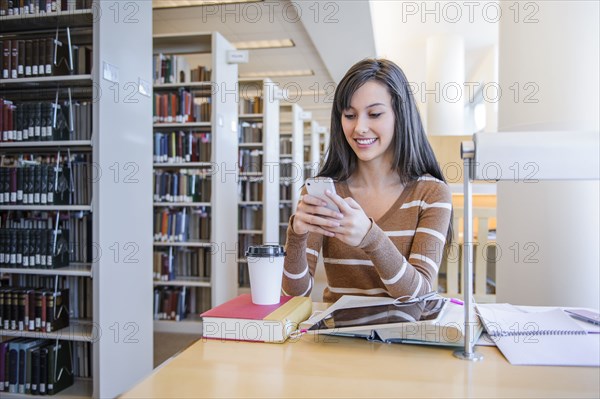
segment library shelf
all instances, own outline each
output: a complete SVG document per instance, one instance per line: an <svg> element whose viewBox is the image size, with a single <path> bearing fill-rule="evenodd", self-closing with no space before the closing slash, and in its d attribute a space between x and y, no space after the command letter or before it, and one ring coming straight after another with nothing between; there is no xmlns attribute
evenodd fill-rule
<svg viewBox="0 0 600 399"><path fill-rule="evenodd" d="M92 147L92 140L64 140L56 141L26 141L4 142L0 143L0 148L5 149L25 150L29 152L41 149L44 151L66 149L77 150L81 152L86 151L91 151Z"/></svg>
<svg viewBox="0 0 600 399"><path fill-rule="evenodd" d="M0 79L0 87L7 89L13 87L34 86L38 88L54 87L58 85L68 85L69 87L90 86L92 83L92 76L88 74L83 74L79 75L70 75L58 76L36 77L20 78L10 79Z"/></svg>
<svg viewBox="0 0 600 399"><path fill-rule="evenodd" d="M0 274L23 274L55 276L87 277L92 277L92 263L71 263L69 266L51 269L31 268L5 268L7 267L0 268Z"/></svg>
<svg viewBox="0 0 600 399"><path fill-rule="evenodd" d="M193 316L193 309L208 309L235 297L237 290L234 259L222 260L219 252L213 250L215 242L228 248L236 246L237 240L235 225L213 222L228 219L237 220L237 183L234 178L221 182L219 174L221 170L235 170L238 150L236 142L231 140L231 127L238 124L237 102L222 101L220 92L213 90L216 84L237 88L238 65L226 63L226 52L236 49L218 32L200 32L196 33L162 33L153 35L153 49L155 72L153 88L156 95L185 92L195 99L208 98L200 104L200 114L194 109L189 118L200 122L153 122L153 135L176 132L210 134L210 158L201 156L197 159L211 162L174 162L170 163L154 162L154 173L176 172L187 169L200 176L203 184L209 183L211 198L201 197L202 202L153 202L154 210L159 212L167 208L190 208L189 215L194 212L193 208L207 208L208 218L212 220L209 234L204 233L201 240L178 242L154 242L154 253L162 259L173 259L173 267L176 271L187 254L194 253L203 258L210 271L210 278L201 280L186 280L182 278L170 281L154 280L153 285L155 292L162 290L188 290L186 307L190 314L184 321L154 320L154 332L165 332L201 334L201 324ZM205 77L198 77L202 81L192 82L192 71L210 72L210 81ZM155 115L164 115L158 108ZM185 213L179 209L174 214ZM155 17L162 12L157 10ZM208 109L202 107L209 103Z"/></svg>
<svg viewBox="0 0 600 399"><path fill-rule="evenodd" d="M263 230L259 230L245 229L244 230L240 229L239 231L238 229L238 234L247 235L261 235L263 234Z"/></svg>
<svg viewBox="0 0 600 399"><path fill-rule="evenodd" d="M240 120L262 120L264 116L262 113L249 113L247 114L240 114L239 117Z"/></svg>
<svg viewBox="0 0 600 399"><path fill-rule="evenodd" d="M70 326L52 332L34 331L25 331L5 329L0 329L0 336L29 338L72 341L83 342L92 342L99 339L99 332L97 328L95 329L91 320L86 320L70 319Z"/></svg>
<svg viewBox="0 0 600 399"><path fill-rule="evenodd" d="M152 212L152 203L138 184L123 184L131 171L126 165L135 165L135 181L149 181L152 175L151 162L152 140L143 134L152 128L151 95L137 90L130 99L127 82L149 82L151 78L151 50L152 7L150 3L137 1L128 4L135 7L136 23L119 23L108 16L113 15L115 5L106 1L92 0L90 9L7 16L0 16L0 36L4 39L23 41L58 37L67 59L75 61L69 67L71 73L78 69L82 74L59 75L63 70L54 69L50 75L0 80L1 97L20 103L31 101L60 102L71 105L73 100L93 103L87 134L79 136L81 126L66 124L71 138L92 137L88 140L5 142L0 144L0 154L49 154L58 150L62 158L77 157L105 172L89 183L90 202L75 199L89 194L75 182L73 201L85 205L31 204L0 205L3 217L13 211L41 211L63 216L68 213L78 224L67 225L66 218L61 220L73 236L78 233L86 256L72 252L72 261L79 256L86 263L72 263L67 267L51 269L26 268L1 268L0 273L8 278L10 286L19 287L32 282L49 288L63 285L71 290L73 301L70 305L76 314L79 307L84 319L71 318L69 327L50 333L0 330L1 336L25 336L78 342L86 356L81 361L90 378L76 376L74 385L58 393L59 397L116 397L152 370L152 297L146 281L152 281L152 271L141 268L124 268L122 263L127 261L129 244L135 243L135 260L141 264L152 263L152 243L144 238L153 225L143 217ZM123 340L116 340L108 330L117 320L124 320L135 325L137 345L123 345ZM124 36L131 39L135 46L129 46L125 52L119 44ZM92 260L92 247L104 250L104 255ZM117 245L125 246L125 253L115 257ZM29 397L2 392L2 398ZM114 95L119 87L123 89L116 101ZM68 1L68 6L84 3ZM58 58L57 66L65 61ZM101 327L106 334L98 334Z"/></svg>
<svg viewBox="0 0 600 399"><path fill-rule="evenodd" d="M74 398L87 398L92 397L93 389L93 379L91 378L75 377L73 385L61 391L54 396L67 399ZM2 391L2 399L21 399L31 397L38 397L32 395L26 394L14 393L10 393L6 391Z"/></svg>
<svg viewBox="0 0 600 399"><path fill-rule="evenodd" d="M92 24L95 12L91 9L80 9L82 10L63 11L59 11L47 13L10 15L0 16L0 33L9 32L15 32L15 33L34 30L51 29L56 28L56 25L63 26L67 26L74 28L88 27Z"/></svg>
<svg viewBox="0 0 600 399"><path fill-rule="evenodd" d="M175 242L163 242L155 241L154 244L155 247L186 247L207 248L211 248L213 245L210 241L197 241Z"/></svg>
<svg viewBox="0 0 600 399"><path fill-rule="evenodd" d="M191 280L187 280L179 279L177 280L154 280L154 286L168 286L191 287L201 287L210 288L212 285L209 279L205 279L201 281Z"/></svg>
<svg viewBox="0 0 600 399"><path fill-rule="evenodd" d="M263 147L263 143L239 143L239 148L261 148Z"/></svg>
<svg viewBox="0 0 600 399"><path fill-rule="evenodd" d="M155 128L209 128L212 126L211 122L183 122L181 123L154 123L153 126Z"/></svg>
<svg viewBox="0 0 600 399"><path fill-rule="evenodd" d="M182 88L192 88L196 89L203 88L212 88L213 84L212 82L208 82L204 81L205 82L197 82L175 83L171 83L155 84L154 87L155 90L166 90Z"/></svg>
<svg viewBox="0 0 600 399"><path fill-rule="evenodd" d="M263 206L263 202L261 201L240 201L239 204L239 206Z"/></svg>
<svg viewBox="0 0 600 399"><path fill-rule="evenodd" d="M180 163L155 163L153 164L154 168L202 168L215 166L210 162L182 162Z"/></svg>
<svg viewBox="0 0 600 399"><path fill-rule="evenodd" d="M154 202L153 205L155 207L210 207L213 205L209 202Z"/></svg>
<svg viewBox="0 0 600 399"><path fill-rule="evenodd" d="M92 205L40 205L34 204L32 205L0 205L0 210L15 211L65 211L63 212L74 211L74 212L81 211L88 212L92 210Z"/></svg>

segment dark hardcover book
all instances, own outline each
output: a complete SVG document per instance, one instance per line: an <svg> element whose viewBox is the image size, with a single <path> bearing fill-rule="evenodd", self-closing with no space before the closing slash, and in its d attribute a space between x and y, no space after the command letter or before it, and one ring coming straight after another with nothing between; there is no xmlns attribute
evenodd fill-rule
<svg viewBox="0 0 600 399"><path fill-rule="evenodd" d="M49 362L47 382L47 392L49 395L53 395L72 385L74 381L73 372L72 359L70 355L72 351L71 347L72 343L65 341L58 341L48 348L48 358Z"/></svg>
<svg viewBox="0 0 600 399"><path fill-rule="evenodd" d="M17 232L17 238L16 259L16 263L17 267L22 267L23 263L23 248L24 234L25 230L20 228Z"/></svg>
<svg viewBox="0 0 600 399"><path fill-rule="evenodd" d="M26 181L27 189L27 204L34 204L34 187L35 175L35 171L34 167L31 166L27 168L27 177Z"/></svg>
<svg viewBox="0 0 600 399"><path fill-rule="evenodd" d="M36 291L33 289L29 289L31 290L28 290L28 330L30 331L34 331L36 330L35 326L36 314Z"/></svg>
<svg viewBox="0 0 600 399"><path fill-rule="evenodd" d="M42 138L49 141L53 139L52 122L52 105L48 102L44 102L42 105L42 123L41 121L42 129Z"/></svg>
<svg viewBox="0 0 600 399"><path fill-rule="evenodd" d="M37 142L41 139L41 135L42 113L42 107L40 102L38 102L33 104L32 105L34 132L34 138Z"/></svg>
<svg viewBox="0 0 600 399"><path fill-rule="evenodd" d="M47 182L47 203L49 204L53 204L54 202L54 178L55 174L54 167L55 166L49 165L47 169L47 175L48 173Z"/></svg>
<svg viewBox="0 0 600 399"><path fill-rule="evenodd" d="M3 297L4 298L3 305L3 324L2 326L4 330L10 329L10 324L12 308L12 288L8 288L2 292L4 293Z"/></svg>
<svg viewBox="0 0 600 399"><path fill-rule="evenodd" d="M14 39L11 42L11 78L14 79L18 78L18 69L19 51L18 40Z"/></svg>
<svg viewBox="0 0 600 399"><path fill-rule="evenodd" d="M67 289L56 291L49 291L45 293L47 299L46 303L47 309L46 332L52 332L69 326L69 290Z"/></svg>
<svg viewBox="0 0 600 399"><path fill-rule="evenodd" d="M8 356L8 346L11 341L9 339L8 341L0 342L0 392L5 390L5 381L8 385L8 380L5 379L6 374L8 371L7 354Z"/></svg>
<svg viewBox="0 0 600 399"><path fill-rule="evenodd" d="M10 78L11 66L11 40L3 40L3 45L2 68L2 78L4 79L8 79Z"/></svg>
<svg viewBox="0 0 600 399"><path fill-rule="evenodd" d="M38 387L38 394L43 395L47 394L46 386L47 382L47 376L48 364L47 360L48 356L48 347L41 347L40 350L40 365L39 369L40 377Z"/></svg>
<svg viewBox="0 0 600 399"><path fill-rule="evenodd" d="M37 348L32 351L32 358L31 367L32 365L31 386L30 393L36 395L34 394L38 394L38 389L40 378L40 352L41 348Z"/></svg>
<svg viewBox="0 0 600 399"><path fill-rule="evenodd" d="M40 57L39 43L39 39L33 39L32 42L32 62L31 66L32 70L32 76L38 76L39 74L39 68L38 70Z"/></svg>
<svg viewBox="0 0 600 399"><path fill-rule="evenodd" d="M43 206L47 204L47 194L48 186L47 188L48 178L48 172L47 170L48 166L44 164L40 165L39 168L40 176L39 174L40 182L40 191L39 189L40 197L40 202Z"/></svg>
<svg viewBox="0 0 600 399"><path fill-rule="evenodd" d="M9 381L8 390L9 393L17 393L18 387L18 359L19 353L17 349L10 349L9 353L8 374L8 383Z"/></svg>
<svg viewBox="0 0 600 399"><path fill-rule="evenodd" d="M31 40L26 40L25 43L25 77L29 77L32 76L33 54L33 41Z"/></svg>
<svg viewBox="0 0 600 399"><path fill-rule="evenodd" d="M33 236L34 238L33 243L34 251L33 249L34 256L34 260L35 264L34 267L39 268L41 267L41 235L44 231L39 229L34 229L36 230L33 230Z"/></svg>
<svg viewBox="0 0 600 399"><path fill-rule="evenodd" d="M10 168L9 169L9 174L10 198L9 200L11 204L16 204L17 202L17 168L12 167Z"/></svg>
<svg viewBox="0 0 600 399"><path fill-rule="evenodd" d="M41 196L42 190L41 192L42 178L42 165L36 165L34 168L35 172L34 183L34 203L36 204L40 204L41 202Z"/></svg>
<svg viewBox="0 0 600 399"><path fill-rule="evenodd" d="M22 141L23 139L23 114L24 110L22 104L21 104L16 108L15 113L15 140L18 141Z"/></svg>
<svg viewBox="0 0 600 399"><path fill-rule="evenodd" d="M18 63L17 72L18 78L20 78L24 77L25 73L25 40L18 40Z"/></svg>
<svg viewBox="0 0 600 399"><path fill-rule="evenodd" d="M53 74L53 64L55 47L54 46L54 39L52 38L48 38L46 39L45 62L45 74L49 76Z"/></svg>
<svg viewBox="0 0 600 399"><path fill-rule="evenodd" d="M22 243L21 247L22 261L22 266L26 268L29 267L30 253L30 232L27 228L22 231Z"/></svg>
<svg viewBox="0 0 600 399"><path fill-rule="evenodd" d="M5 107L3 98L0 98L0 141L6 141L4 125L4 109ZM1 57L2 51L0 50L0 77L1 79L1 74L2 62ZM2 43L0 40L0 48L1 50L2 46Z"/></svg>
<svg viewBox="0 0 600 399"><path fill-rule="evenodd" d="M4 317L4 299L6 287L0 287L0 329L4 329L4 323L3 325ZM2 230L0 230L0 258L2 261L4 256L3 251L4 251L3 246L1 243L2 242L4 241L4 235Z"/></svg>
<svg viewBox="0 0 600 399"><path fill-rule="evenodd" d="M26 322L25 317L26 311L26 307L25 303L27 295L26 291L23 289L19 289L21 290L17 290L18 300L17 329L20 331L24 331Z"/></svg>
<svg viewBox="0 0 600 399"><path fill-rule="evenodd" d="M35 291L35 309L34 307L35 314L35 331L41 331L42 325L42 306L43 293L39 291Z"/></svg>
<svg viewBox="0 0 600 399"><path fill-rule="evenodd" d="M47 57L46 53L47 51L46 38L42 38L40 39L39 40L39 48L38 69L38 74L43 77L46 73L46 63Z"/></svg>
<svg viewBox="0 0 600 399"><path fill-rule="evenodd" d="M10 329L13 330L17 330L18 319L19 295L19 290L17 289L12 291L11 292L11 302L10 325Z"/></svg>

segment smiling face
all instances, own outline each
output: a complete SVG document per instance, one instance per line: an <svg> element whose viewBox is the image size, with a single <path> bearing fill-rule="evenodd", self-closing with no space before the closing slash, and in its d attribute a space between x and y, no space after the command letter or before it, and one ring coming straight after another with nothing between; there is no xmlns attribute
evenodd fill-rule
<svg viewBox="0 0 600 399"><path fill-rule="evenodd" d="M369 80L353 93L348 109L343 110L341 117L341 123L344 134L347 141L360 161L365 162L377 161L392 164L393 152L391 144L393 139L395 119L391 97L385 85L373 80Z"/></svg>

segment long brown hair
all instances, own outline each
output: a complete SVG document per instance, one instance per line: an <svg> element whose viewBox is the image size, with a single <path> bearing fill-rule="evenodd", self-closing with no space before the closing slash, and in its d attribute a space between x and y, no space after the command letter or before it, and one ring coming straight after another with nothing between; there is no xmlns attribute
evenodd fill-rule
<svg viewBox="0 0 600 399"><path fill-rule="evenodd" d="M398 173L403 184L413 181L426 174L446 182L425 133L419 113L410 87L406 77L402 70L394 62L384 59L365 59L352 66L342 79L335 90L334 103L332 108L330 133L331 137L323 165L317 176L327 176L339 181L345 181L356 171L358 160L356 155L345 138L341 123L342 113L350 107L352 97L357 90L368 81L375 81L384 85L390 94L395 118L394 134L391 144L393 148L393 162L392 166ZM447 239L449 243L452 236L452 219L451 217Z"/></svg>

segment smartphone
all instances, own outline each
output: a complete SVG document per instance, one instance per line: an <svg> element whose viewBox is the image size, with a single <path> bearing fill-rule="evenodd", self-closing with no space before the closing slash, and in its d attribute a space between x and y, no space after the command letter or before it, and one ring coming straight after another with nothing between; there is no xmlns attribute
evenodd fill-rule
<svg viewBox="0 0 600 399"><path fill-rule="evenodd" d="M565 309L565 312L571 316L578 319L597 325L600 325L600 314L596 312L591 311L584 309Z"/></svg>
<svg viewBox="0 0 600 399"><path fill-rule="evenodd" d="M325 193L326 189L336 194L336 192L333 179L326 177L317 177L313 178L308 178L305 183L307 190L308 194L319 198L323 200L327 203L326 208L327 208L336 212L339 212L339 208L337 206Z"/></svg>

